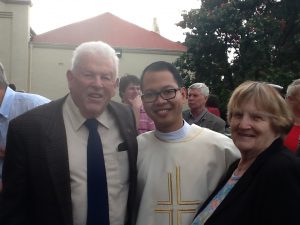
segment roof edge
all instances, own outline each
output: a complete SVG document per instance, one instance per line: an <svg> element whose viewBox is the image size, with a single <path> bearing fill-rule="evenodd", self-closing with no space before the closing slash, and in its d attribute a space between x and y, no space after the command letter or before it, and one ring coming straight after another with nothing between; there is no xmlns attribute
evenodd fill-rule
<svg viewBox="0 0 300 225"><path fill-rule="evenodd" d="M27 5L32 6L32 4L31 0L0 0L4 3L9 4L14 4Z"/></svg>
<svg viewBox="0 0 300 225"><path fill-rule="evenodd" d="M187 51L170 50L160 49L155 49L137 48L124 48L116 46L111 46L115 49L122 49L122 52L131 53L138 53L143 54L141 53L153 54L162 53L162 52L174 55L182 54L183 53ZM30 42L30 43L34 49L34 47L41 48L50 48L70 50L74 50L78 45L59 44L43 43L38 43Z"/></svg>

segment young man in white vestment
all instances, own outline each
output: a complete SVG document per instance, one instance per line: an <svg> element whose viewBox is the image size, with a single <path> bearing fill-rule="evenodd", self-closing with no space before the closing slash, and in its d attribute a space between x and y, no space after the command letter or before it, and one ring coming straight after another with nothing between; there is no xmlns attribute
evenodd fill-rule
<svg viewBox="0 0 300 225"><path fill-rule="evenodd" d="M138 201L140 201L137 223L137 225L190 225L198 209L215 188L227 169L240 155L233 143L231 139L222 134L213 131L196 125L190 125L183 120L182 113L183 106L186 100L186 90L182 79L176 68L171 64L163 61L159 61L151 64L143 71L141 79L142 99L145 111L154 122L157 130L147 132L138 136L138 158L137 162L138 170Z"/></svg>

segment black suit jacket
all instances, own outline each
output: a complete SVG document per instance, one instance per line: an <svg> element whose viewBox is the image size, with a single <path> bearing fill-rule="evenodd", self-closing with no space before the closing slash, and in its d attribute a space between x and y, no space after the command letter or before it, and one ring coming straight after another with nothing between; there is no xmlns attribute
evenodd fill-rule
<svg viewBox="0 0 300 225"><path fill-rule="evenodd" d="M62 107L66 97L34 109L18 117L11 122L9 126L7 141L7 149L3 171L3 180L4 184L2 218L2 225L22 224L23 225L73 225L70 178L67 146L65 128L63 118ZM121 134L125 141L128 148L130 179L127 216L128 220L127 224L134 225L136 217L136 204L135 200L136 186L136 177L137 173L136 168L137 148L135 123L134 116L129 107L111 101L107 107L117 120Z"/></svg>
<svg viewBox="0 0 300 225"><path fill-rule="evenodd" d="M281 225L300 225L299 213L300 205L300 161L287 150L282 147L282 141L278 138L269 148L259 155L254 162L240 179L211 216L204 225ZM230 177L237 166L238 160L230 167L224 180L216 189L200 209L198 213L204 209L204 208L215 195L224 185Z"/></svg>
<svg viewBox="0 0 300 225"><path fill-rule="evenodd" d="M211 113L206 110L206 112L202 118L194 124L198 124L196 125L207 128L220 133L224 134L225 132L225 128L226 124L224 120L217 116ZM183 112L183 117L185 121L189 122L190 114L191 116L190 110L187 110Z"/></svg>

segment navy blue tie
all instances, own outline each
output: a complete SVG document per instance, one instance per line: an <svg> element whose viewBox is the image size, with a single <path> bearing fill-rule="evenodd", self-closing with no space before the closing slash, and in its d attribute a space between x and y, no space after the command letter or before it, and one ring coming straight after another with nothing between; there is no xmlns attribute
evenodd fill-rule
<svg viewBox="0 0 300 225"><path fill-rule="evenodd" d="M109 211L108 198L107 185L105 165L101 140L97 130L98 125L98 121L95 119L87 119L84 125L88 128L89 132L87 148L87 192L88 198L87 221L86 225L109 225Z"/></svg>

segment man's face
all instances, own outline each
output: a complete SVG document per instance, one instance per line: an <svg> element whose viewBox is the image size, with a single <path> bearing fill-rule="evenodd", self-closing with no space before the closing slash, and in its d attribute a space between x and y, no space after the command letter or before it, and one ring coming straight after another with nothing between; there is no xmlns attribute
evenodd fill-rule
<svg viewBox="0 0 300 225"><path fill-rule="evenodd" d="M184 88L180 88L179 90L176 90L174 98L168 100L164 100L161 96L157 96L157 98L152 102L146 102L143 100L144 109L152 120L153 120L157 129L162 132L170 132L175 131L181 128L183 123L182 112L182 108L186 98L186 92ZM149 71L144 74L143 85L143 94L152 93L157 93L169 89L178 89L178 85L172 74L166 70L161 71Z"/></svg>
<svg viewBox="0 0 300 225"><path fill-rule="evenodd" d="M122 101L127 104L130 104L130 101L128 100L133 100L137 96L141 94L140 86L141 85L137 84L130 83L126 88L123 94L123 96Z"/></svg>
<svg viewBox="0 0 300 225"><path fill-rule="evenodd" d="M118 79L116 79L116 75L115 66L111 60L102 57L98 55L92 54L86 54L80 56L80 61L74 69L73 71L68 71L67 74L68 83L71 95L73 100L79 109L82 115L86 118L93 118L99 116L104 110L110 100L115 94L116 89L118 85Z"/></svg>
<svg viewBox="0 0 300 225"><path fill-rule="evenodd" d="M287 98L286 100L294 116L294 117L299 118L300 118L300 91L293 93L293 95L288 97Z"/></svg>
<svg viewBox="0 0 300 225"><path fill-rule="evenodd" d="M188 104L190 109L193 110L202 110L206 107L205 106L207 100L207 96L204 96L198 89L194 88L195 89L189 89L188 94Z"/></svg>

